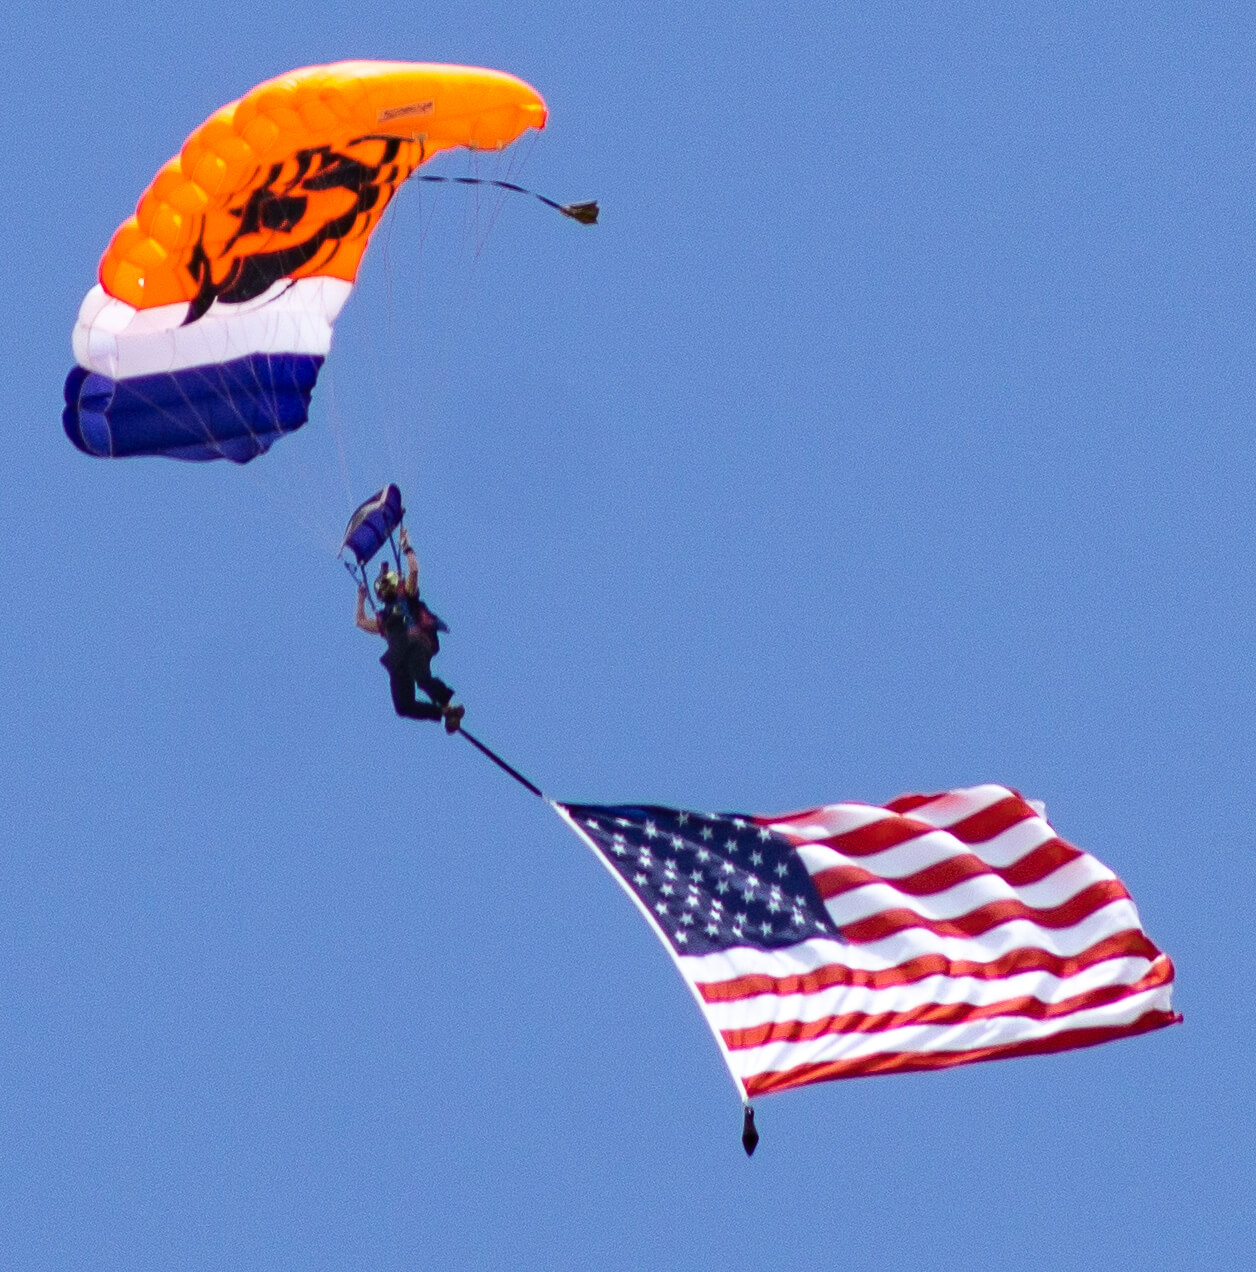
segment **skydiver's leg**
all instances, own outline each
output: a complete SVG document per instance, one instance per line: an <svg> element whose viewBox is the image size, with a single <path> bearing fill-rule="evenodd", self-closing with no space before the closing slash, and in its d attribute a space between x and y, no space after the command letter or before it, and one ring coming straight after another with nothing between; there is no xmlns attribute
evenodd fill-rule
<svg viewBox="0 0 1256 1272"><path fill-rule="evenodd" d="M408 666L404 665L390 670L390 690L395 711L401 717L425 720L440 720L443 714L440 708L433 703L419 703L415 694L416 683L415 678Z"/></svg>
<svg viewBox="0 0 1256 1272"><path fill-rule="evenodd" d="M414 681L427 695L437 707L442 709L450 704L454 695L453 689L440 679L432 674L430 665L433 654L423 646L416 646L408 656L407 664Z"/></svg>
<svg viewBox="0 0 1256 1272"><path fill-rule="evenodd" d="M432 700L439 707L443 708L451 702L454 696L454 690L439 678L433 676L429 673L426 677L417 680L418 687L422 689Z"/></svg>

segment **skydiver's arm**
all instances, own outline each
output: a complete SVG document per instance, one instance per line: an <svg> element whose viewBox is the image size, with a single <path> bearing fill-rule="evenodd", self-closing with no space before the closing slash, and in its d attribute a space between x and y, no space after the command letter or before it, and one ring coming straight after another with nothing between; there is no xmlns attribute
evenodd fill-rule
<svg viewBox="0 0 1256 1272"><path fill-rule="evenodd" d="M375 616L367 616L365 612L366 589L359 586L357 596L357 601L355 617L355 623L362 630L370 634L379 634L380 630L378 620Z"/></svg>
<svg viewBox="0 0 1256 1272"><path fill-rule="evenodd" d="M417 556L409 540L408 533L403 526L400 537L402 550L405 556L407 565L407 576L405 582L405 589L408 596L415 597L418 593L418 563Z"/></svg>

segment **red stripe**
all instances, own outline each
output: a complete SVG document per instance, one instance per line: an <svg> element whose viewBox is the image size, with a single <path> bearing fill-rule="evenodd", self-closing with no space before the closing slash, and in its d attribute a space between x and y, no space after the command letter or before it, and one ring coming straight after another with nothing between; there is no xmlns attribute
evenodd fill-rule
<svg viewBox="0 0 1256 1272"><path fill-rule="evenodd" d="M839 927L842 938L853 943L865 943L880 940L905 930L920 928L940 936L975 937L1007 922L1024 919L1046 928L1057 929L1072 926L1111 902L1130 897L1118 879L1093 883L1059 906L1046 908L1030 907L1017 900L1009 899L988 903L954 919L944 920L929 919L910 909L900 908L886 910Z"/></svg>
<svg viewBox="0 0 1256 1272"><path fill-rule="evenodd" d="M1022 887L1037 883L1062 866L1085 855L1081 850L1057 837L1053 837L1010 865L996 870L997 874L1012 887Z"/></svg>
<svg viewBox="0 0 1256 1272"><path fill-rule="evenodd" d="M1131 929L1105 938L1077 955L1065 957L1039 948L1023 947L990 962L950 960L939 954L922 955L897 966L873 972L833 963L805 974L782 977L754 974L723 981L698 983L697 990L705 1002L730 1002L766 994L785 996L816 993L840 985L872 989L884 989L918 982L934 975L991 981L1026 972L1044 972L1063 979L1106 960L1129 957L1166 958L1139 929Z"/></svg>
<svg viewBox="0 0 1256 1272"><path fill-rule="evenodd" d="M806 821L822 815L825 810L825 806L817 806L812 808L785 813L774 816L753 815L748 820L754 825L771 828L775 825L792 822Z"/></svg>
<svg viewBox="0 0 1256 1272"><path fill-rule="evenodd" d="M850 865L827 867L811 875L812 881L822 898L829 899L859 887L877 883L888 883L892 886L899 886L897 881L891 882L861 867Z"/></svg>
<svg viewBox="0 0 1256 1272"><path fill-rule="evenodd" d="M970 879L988 875L996 876L1013 887L1023 887L1040 881L1064 865L1083 856L1079 850L1054 837L1033 850L1008 867L995 868L971 853L956 854L906 876L890 878L853 865L833 866L817 872L811 877L822 897L827 899L855 888L874 883L884 883L907 895L918 896L935 894Z"/></svg>
<svg viewBox="0 0 1256 1272"><path fill-rule="evenodd" d="M905 817L897 816L875 820L853 830L816 840L796 840L795 848L811 844L829 847L848 857L862 857L879 853L926 834L935 832L939 829L925 822Z"/></svg>
<svg viewBox="0 0 1256 1272"><path fill-rule="evenodd" d="M1099 987L1055 1002L1045 1002L1031 995L1024 995L985 1005L962 1003L928 1003L904 1011L875 1013L851 1012L810 1021L767 1022L757 1026L720 1031L730 1050L742 1050L774 1042L804 1042L830 1035L870 1034L915 1025L951 1025L1002 1017L1018 1017L1034 1021L1056 1020L1083 1010L1104 1006L1172 982L1173 972L1166 959L1165 964L1155 964L1135 983Z"/></svg>
<svg viewBox="0 0 1256 1272"><path fill-rule="evenodd" d="M982 843L994 838L1024 820L1039 816L1020 796L1010 795L969 816L946 826L946 831L967 844Z"/></svg>
<svg viewBox="0 0 1256 1272"><path fill-rule="evenodd" d="M1066 1030L1045 1038L964 1051L931 1053L889 1052L863 1058L799 1065L783 1071L767 1072L744 1079L746 1091L751 1097L824 1081L901 1072L935 1070L984 1061L1050 1053L1097 1045L1125 1036L1131 1036L1180 1023L1181 1014L1156 1009L1146 1012L1131 1024Z"/></svg>
<svg viewBox="0 0 1256 1272"><path fill-rule="evenodd" d="M900 814L906 814L944 799L969 795L970 791L961 789L927 794L906 794L886 803L883 807L888 811ZM1015 819L1020 821L1025 816L1041 816L1018 792L1005 787L999 788L1008 792L1007 796L987 807L996 808L1001 805L1006 806L1009 799L1014 801L1026 811ZM971 815L978 818L982 816L983 812Z"/></svg>
<svg viewBox="0 0 1256 1272"><path fill-rule="evenodd" d="M930 794L906 794L886 803L884 807L889 811L904 814L924 805L932 802L954 792L941 792Z"/></svg>

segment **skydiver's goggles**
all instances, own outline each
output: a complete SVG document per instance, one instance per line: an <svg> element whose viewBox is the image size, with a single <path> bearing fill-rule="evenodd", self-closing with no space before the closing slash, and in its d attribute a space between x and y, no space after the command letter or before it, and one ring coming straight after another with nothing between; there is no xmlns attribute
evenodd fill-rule
<svg viewBox="0 0 1256 1272"><path fill-rule="evenodd" d="M382 600L398 591L400 586L400 576L385 565L381 569L374 585L376 596Z"/></svg>

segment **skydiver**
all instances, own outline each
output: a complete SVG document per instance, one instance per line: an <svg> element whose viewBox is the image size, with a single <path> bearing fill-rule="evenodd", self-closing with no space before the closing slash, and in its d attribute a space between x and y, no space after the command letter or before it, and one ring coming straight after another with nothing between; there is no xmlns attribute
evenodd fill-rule
<svg viewBox="0 0 1256 1272"><path fill-rule="evenodd" d="M430 662L439 649L439 620L419 598L417 557L404 527L400 531L401 548L406 560L407 573L404 582L384 561L373 587L382 605L377 615L367 615L365 611L366 587L359 584L355 619L356 625L365 632L382 635L389 646L380 661L389 672L392 701L397 715L422 720L443 720L447 733L457 732L466 709L460 705L452 705L453 689L431 673ZM423 690L431 702L417 701L416 687Z"/></svg>

